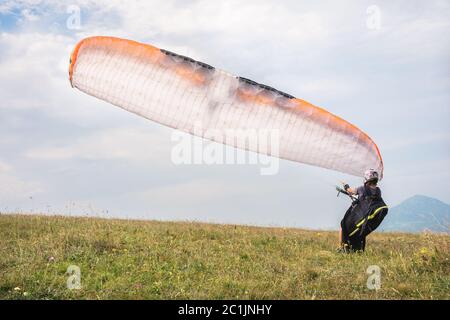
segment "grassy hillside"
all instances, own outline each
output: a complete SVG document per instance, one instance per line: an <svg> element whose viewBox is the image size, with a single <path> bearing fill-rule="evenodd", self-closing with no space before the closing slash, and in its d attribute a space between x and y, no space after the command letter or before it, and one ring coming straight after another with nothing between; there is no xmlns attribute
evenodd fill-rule
<svg viewBox="0 0 450 320"><path fill-rule="evenodd" d="M368 237L368 250L363 254L344 255L334 252L337 234L333 232L321 232L292 229L185 223L129 221L79 218L10 215L0 215L0 299L125 299L179 299L183 298L271 299L450 299L450 236L425 234L374 234ZM66 283L68 276L65 272L70 264L80 266L82 288L78 290L67 290ZM368 276L365 271L371 264L381 267L381 290L368 290L366 284Z"/></svg>

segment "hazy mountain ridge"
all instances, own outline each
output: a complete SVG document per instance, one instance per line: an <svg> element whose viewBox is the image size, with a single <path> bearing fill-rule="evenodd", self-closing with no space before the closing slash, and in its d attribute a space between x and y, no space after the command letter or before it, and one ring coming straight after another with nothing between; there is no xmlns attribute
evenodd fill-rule
<svg viewBox="0 0 450 320"><path fill-rule="evenodd" d="M409 198L398 205L391 208L383 223L380 227L380 230L385 231L420 232L423 231L443 232L450 233L450 205L434 198L421 195L416 195L410 198Z"/></svg>

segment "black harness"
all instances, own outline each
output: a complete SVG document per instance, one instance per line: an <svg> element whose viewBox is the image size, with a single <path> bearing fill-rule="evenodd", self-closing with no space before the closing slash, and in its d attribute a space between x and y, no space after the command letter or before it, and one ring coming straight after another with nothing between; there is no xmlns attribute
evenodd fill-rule
<svg viewBox="0 0 450 320"><path fill-rule="evenodd" d="M348 249L356 251L360 250L364 251L365 249L366 237L379 226L387 214L388 212L388 208L382 198L380 189L376 187L375 192L365 185L364 188L364 192L358 199L353 201L352 204L346 212L341 222L342 234L342 239L343 243Z"/></svg>

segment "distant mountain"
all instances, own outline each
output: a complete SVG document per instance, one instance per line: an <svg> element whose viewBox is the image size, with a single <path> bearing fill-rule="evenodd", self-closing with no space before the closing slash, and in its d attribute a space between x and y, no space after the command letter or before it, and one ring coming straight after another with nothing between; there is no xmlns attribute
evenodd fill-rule
<svg viewBox="0 0 450 320"><path fill-rule="evenodd" d="M416 195L404 201L398 205L390 209L388 214L380 227L381 232L382 231L420 232L426 230L436 232L443 232L450 233L450 205L433 198L420 195Z"/></svg>

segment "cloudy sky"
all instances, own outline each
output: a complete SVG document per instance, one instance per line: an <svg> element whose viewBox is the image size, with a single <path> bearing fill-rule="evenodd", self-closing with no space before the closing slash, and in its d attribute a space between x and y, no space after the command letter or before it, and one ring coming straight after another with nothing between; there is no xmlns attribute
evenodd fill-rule
<svg viewBox="0 0 450 320"><path fill-rule="evenodd" d="M51 1L28 0L24 1L0 1L0 212L35 212L55 214L103 216L168 220L194 220L212 222L316 228L336 228L348 203L347 199L337 197L332 186L343 179L354 185L360 183L360 179L321 169L281 160L279 174L261 177L259 165L174 165L171 160L172 130L150 122L71 88L67 73L70 53L80 39L94 35L111 35L147 42L274 87L323 107L355 124L369 134L379 146L385 165L385 178L381 184L385 199L392 206L415 194L424 194L450 203L450 1L278 1L110 1Z"/></svg>

